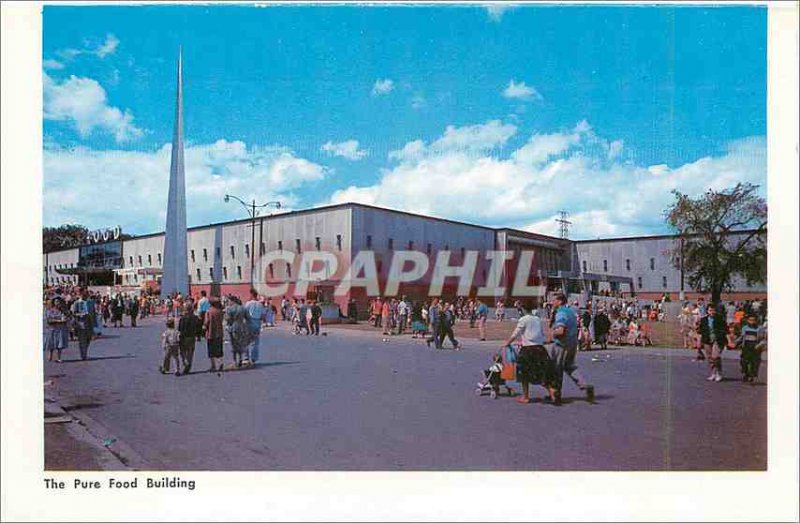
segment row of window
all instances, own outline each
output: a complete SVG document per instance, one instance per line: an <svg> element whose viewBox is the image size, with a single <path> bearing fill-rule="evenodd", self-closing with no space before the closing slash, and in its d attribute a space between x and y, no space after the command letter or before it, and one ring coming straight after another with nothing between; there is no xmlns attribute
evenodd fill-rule
<svg viewBox="0 0 800 523"><path fill-rule="evenodd" d="M373 243L371 235L366 235L366 249L373 249ZM387 249L391 251L395 249L394 240L393 238L387 238ZM414 240L409 240L407 244L407 250L411 251L415 249L415 244ZM431 255L433 251L433 243L427 243L426 248L426 254ZM465 254L465 249L463 246L460 250L462 258ZM446 244L444 248L445 252L449 250L449 245Z"/></svg>
<svg viewBox="0 0 800 523"><path fill-rule="evenodd" d="M58 264L46 267L46 272L51 273L56 270L59 269L73 268L75 267L75 263L72 263L68 264Z"/></svg>
<svg viewBox="0 0 800 523"><path fill-rule="evenodd" d="M662 288L666 289L668 286L667 282L667 278L666 276L662 276ZM643 286L642 277L637 277L637 287L641 290Z"/></svg>
<svg viewBox="0 0 800 523"><path fill-rule="evenodd" d="M76 276L56 276L54 277L50 277L49 280L50 284L75 282L77 278Z"/></svg>
<svg viewBox="0 0 800 523"><path fill-rule="evenodd" d="M650 258L649 262L650 270L655 270L655 258ZM625 262L625 266L627 271L631 271L631 260L626 258ZM603 271L608 273L608 260L604 259L603 262ZM587 261L583 259L582 266L583 272L587 272Z"/></svg>

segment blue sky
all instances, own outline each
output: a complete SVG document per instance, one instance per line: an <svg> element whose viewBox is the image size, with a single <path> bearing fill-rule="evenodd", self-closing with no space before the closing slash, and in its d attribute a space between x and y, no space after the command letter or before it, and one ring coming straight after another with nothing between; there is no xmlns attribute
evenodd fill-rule
<svg viewBox="0 0 800 523"><path fill-rule="evenodd" d="M267 6L45 6L44 11L44 224L78 222L93 228L120 223L127 232L142 233L163 229L174 107L177 46L183 45L188 214L190 226L242 216L242 209L222 202L224 192L266 200L279 199L291 209L353 200L478 223L555 233L554 215L562 208L572 213L574 238L665 232L662 213L674 188L694 194L744 181L766 185L766 7L682 7L522 6L501 9L478 6Z"/></svg>

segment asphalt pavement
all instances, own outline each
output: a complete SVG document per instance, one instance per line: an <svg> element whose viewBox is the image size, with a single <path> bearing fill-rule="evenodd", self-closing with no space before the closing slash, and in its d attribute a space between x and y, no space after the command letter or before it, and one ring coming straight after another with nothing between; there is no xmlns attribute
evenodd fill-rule
<svg viewBox="0 0 800 523"><path fill-rule="evenodd" d="M164 317L143 319L138 328L106 328L102 339L92 342L89 361L79 361L77 347L72 343L62 364L45 362L47 389L68 412L85 417L136 455L137 468L151 470L364 470L410 471L433 470L649 471L672 470L766 470L767 458L767 385L751 385L738 382L738 353L725 354L726 380L718 384L705 381L708 368L685 350L629 348L578 354L578 364L597 389L594 405L565 376L564 405L559 408L542 402L544 390L533 386L535 402L523 406L504 396L494 399L474 394L481 370L487 367L498 342L466 341L463 351L428 349L422 340L393 336L384 343L381 333L328 328L318 337L296 336L284 325L262 332L262 363L254 369L209 373L204 341L197 344L193 374L178 377L157 372L163 355L159 343ZM59 453L59 446L46 443L46 453ZM230 345L225 344L226 362L231 362ZM761 370L762 381L767 375L766 361Z"/></svg>

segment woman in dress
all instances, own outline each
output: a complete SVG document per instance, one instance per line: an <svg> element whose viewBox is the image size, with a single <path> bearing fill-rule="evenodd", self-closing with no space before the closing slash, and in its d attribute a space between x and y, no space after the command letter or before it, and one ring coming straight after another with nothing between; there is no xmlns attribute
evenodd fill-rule
<svg viewBox="0 0 800 523"><path fill-rule="evenodd" d="M44 340L44 349L49 351L48 361L53 361L54 351L56 354L56 362L61 363L62 350L68 348L69 336L67 321L68 319L66 313L62 310L63 300L56 298L47 302L47 307L45 311L45 320L47 328Z"/></svg>
<svg viewBox="0 0 800 523"><path fill-rule="evenodd" d="M225 310L225 320L232 347L234 362L237 367L241 367L242 365L249 364L249 359L247 347L250 342L251 332L247 324L248 315L239 298L235 296L230 296L230 303Z"/></svg>
<svg viewBox="0 0 800 523"><path fill-rule="evenodd" d="M204 321L203 328L207 342L207 350L211 365L209 372L222 371L223 363L223 348L224 334L222 306L219 297L213 297L209 299L210 306L204 317Z"/></svg>

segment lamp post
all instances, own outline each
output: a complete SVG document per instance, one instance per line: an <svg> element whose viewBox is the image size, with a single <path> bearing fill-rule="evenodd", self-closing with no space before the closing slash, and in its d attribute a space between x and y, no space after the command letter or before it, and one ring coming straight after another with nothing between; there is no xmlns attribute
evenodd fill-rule
<svg viewBox="0 0 800 523"><path fill-rule="evenodd" d="M254 278L255 242L255 221L258 214L259 210L270 207L274 207L279 210L282 206L279 201L270 201L263 204L257 204L254 198L250 204L246 202L237 196L226 194L223 199L226 203L233 199L239 202L247 211L251 219L251 233L250 256L250 286L253 287Z"/></svg>

